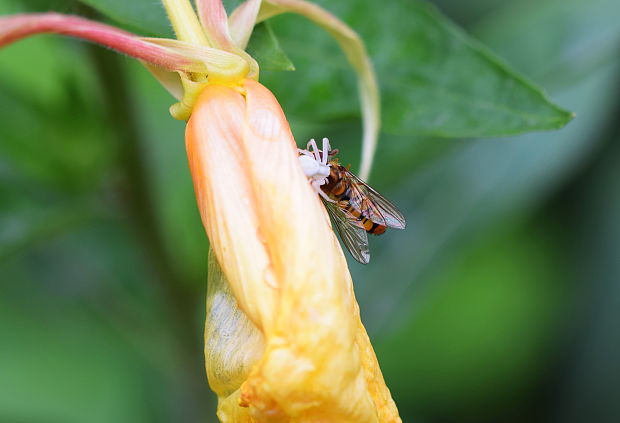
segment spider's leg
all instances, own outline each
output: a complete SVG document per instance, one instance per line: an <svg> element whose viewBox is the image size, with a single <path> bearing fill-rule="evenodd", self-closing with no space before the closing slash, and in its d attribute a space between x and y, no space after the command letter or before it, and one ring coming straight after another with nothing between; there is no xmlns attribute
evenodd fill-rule
<svg viewBox="0 0 620 423"><path fill-rule="evenodd" d="M315 180L311 180L310 183L312 189L318 194L320 190L320 186L316 183L319 182Z"/></svg>
<svg viewBox="0 0 620 423"><path fill-rule="evenodd" d="M316 161L321 162L321 158L319 152L318 147L315 140L313 139L311 139L308 143L307 148L313 152L314 157Z"/></svg>
<svg viewBox="0 0 620 423"><path fill-rule="evenodd" d="M329 154L331 151L331 147L328 138L324 137L322 141L323 153L323 159L322 163L327 165Z"/></svg>
<svg viewBox="0 0 620 423"><path fill-rule="evenodd" d="M327 138L323 138L322 143L322 153L321 164L326 165L328 160L329 152L330 148L329 147L329 142Z"/></svg>

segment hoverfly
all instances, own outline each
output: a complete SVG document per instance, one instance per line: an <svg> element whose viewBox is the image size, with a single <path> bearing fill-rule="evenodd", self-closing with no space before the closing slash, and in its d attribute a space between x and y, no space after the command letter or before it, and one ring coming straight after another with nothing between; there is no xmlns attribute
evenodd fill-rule
<svg viewBox="0 0 620 423"><path fill-rule="evenodd" d="M331 150L328 138L323 138L322 150L319 150L314 139L309 141L305 150L299 149L299 155L300 163L305 174L309 179L314 190L319 194L342 241L355 260L366 265L370 259L367 234L380 235L384 233L387 228L404 229L406 225L405 219L400 211L390 202L363 181L349 171L348 167L340 165L336 156L338 150Z"/></svg>

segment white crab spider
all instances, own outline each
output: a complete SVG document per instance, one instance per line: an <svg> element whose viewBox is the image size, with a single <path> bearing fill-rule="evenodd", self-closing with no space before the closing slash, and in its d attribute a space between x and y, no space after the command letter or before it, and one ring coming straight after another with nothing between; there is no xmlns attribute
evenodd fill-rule
<svg viewBox="0 0 620 423"><path fill-rule="evenodd" d="M331 149L328 138L323 138L322 143L322 150L319 150L315 140L311 139L307 144L306 149L298 149L299 155L299 161L302 169L305 175L309 180L314 191L326 200L330 202L335 202L322 191L320 187L326 183L330 173L330 166L328 162L329 156Z"/></svg>

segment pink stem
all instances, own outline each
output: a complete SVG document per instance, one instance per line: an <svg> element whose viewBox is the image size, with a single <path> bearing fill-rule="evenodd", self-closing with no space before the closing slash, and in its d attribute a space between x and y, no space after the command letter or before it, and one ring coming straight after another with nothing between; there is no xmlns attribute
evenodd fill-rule
<svg viewBox="0 0 620 423"><path fill-rule="evenodd" d="M106 46L112 49L171 71L180 70L189 70L194 67L203 65L199 62L166 48L141 40L137 36L111 26L96 22L76 16L66 15L51 12L36 14L23 14L0 17L0 47L14 42L31 35L42 33L57 33L84 39Z"/></svg>

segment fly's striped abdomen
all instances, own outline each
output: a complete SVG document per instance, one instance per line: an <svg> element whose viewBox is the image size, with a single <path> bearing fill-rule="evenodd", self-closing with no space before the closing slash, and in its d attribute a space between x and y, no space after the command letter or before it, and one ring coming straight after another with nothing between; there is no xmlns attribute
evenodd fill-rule
<svg viewBox="0 0 620 423"><path fill-rule="evenodd" d="M342 166L336 165L331 167L329 176L326 183L320 187L326 195L337 203L339 207L343 209L348 215L353 217L355 221L359 222L366 232L376 235L380 235L386 231L386 226L374 222L366 217L360 208L351 204L351 198L354 196L350 180L345 177L348 171Z"/></svg>

